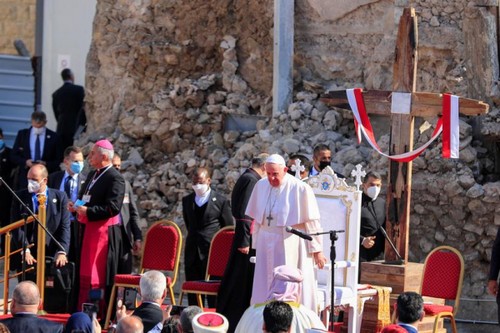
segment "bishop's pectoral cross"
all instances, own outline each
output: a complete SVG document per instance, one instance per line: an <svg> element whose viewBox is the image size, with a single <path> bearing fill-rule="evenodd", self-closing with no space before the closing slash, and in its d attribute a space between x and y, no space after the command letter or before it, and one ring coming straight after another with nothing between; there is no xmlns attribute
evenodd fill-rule
<svg viewBox="0 0 500 333"><path fill-rule="evenodd" d="M268 222L268 226L270 226L272 222L273 218L271 215L271 212L269 212L269 214L266 218L266 219Z"/></svg>
<svg viewBox="0 0 500 333"><path fill-rule="evenodd" d="M417 45L418 41L417 22L414 9L406 8L400 20L397 39L393 77L393 91L398 92L411 93L411 101L409 114L391 113L391 99L394 92L388 91L363 91L363 97L367 112L372 114L391 116L390 156L397 155L413 150L413 131L414 117L428 117L441 115L442 109L442 93L415 92L415 84L417 61ZM386 216L393 216L395 220L387 224L387 232L395 244L403 259L408 262L409 219L411 192L412 161L407 163L390 161L389 169L387 197L394 211ZM469 99L459 98L459 109L461 114L469 116L483 114L488 111L488 105L482 102ZM327 93L323 96L322 101L329 105L341 108L350 109L346 95L346 91L336 91ZM397 256L386 241L385 260L395 260Z"/></svg>

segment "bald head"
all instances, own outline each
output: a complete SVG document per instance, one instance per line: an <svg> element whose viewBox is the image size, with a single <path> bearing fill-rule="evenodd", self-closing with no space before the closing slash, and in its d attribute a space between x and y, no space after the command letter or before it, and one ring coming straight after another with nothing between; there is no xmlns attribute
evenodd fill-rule
<svg viewBox="0 0 500 333"><path fill-rule="evenodd" d="M142 322L140 318L136 316L128 316L130 317L125 317L119 320L116 329L116 333L143 333L144 331L144 327Z"/></svg>
<svg viewBox="0 0 500 333"><path fill-rule="evenodd" d="M11 308L11 312L14 314L20 312L28 312L36 314L40 304L41 303L39 290L37 285L31 281L23 281L16 286L13 292Z"/></svg>

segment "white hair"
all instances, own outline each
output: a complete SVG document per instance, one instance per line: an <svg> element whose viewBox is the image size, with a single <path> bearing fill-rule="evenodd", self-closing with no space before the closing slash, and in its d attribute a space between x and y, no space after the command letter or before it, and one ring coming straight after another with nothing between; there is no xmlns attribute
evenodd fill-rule
<svg viewBox="0 0 500 333"><path fill-rule="evenodd" d="M98 146L97 147L98 152L107 156L110 161L113 159L114 155L114 150L112 149L108 149Z"/></svg>
<svg viewBox="0 0 500 333"><path fill-rule="evenodd" d="M164 274L160 272L155 270L145 272L140 279L140 286L141 296L143 301L153 301L162 298L166 289L167 285L166 278Z"/></svg>

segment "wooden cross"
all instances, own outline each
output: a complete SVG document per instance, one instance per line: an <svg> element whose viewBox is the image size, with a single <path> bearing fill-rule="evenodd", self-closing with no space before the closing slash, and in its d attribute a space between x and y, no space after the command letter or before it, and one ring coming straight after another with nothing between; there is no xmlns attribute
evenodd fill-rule
<svg viewBox="0 0 500 333"><path fill-rule="evenodd" d="M396 44L395 61L393 71L393 92L411 93L411 108L409 114L401 114L391 113L391 103L392 91L363 91L363 97L367 112L372 114L391 116L391 132L389 154L394 155L403 153L413 150L414 117L427 117L440 115L442 111L442 93L416 92L417 47L418 42L417 23L414 8L405 8L400 20ZM409 219L411 192L412 162L402 163L390 161L388 177L387 196L387 217L394 216L395 220L390 223L386 223L387 231L406 263L408 260ZM488 112L488 104L471 99L459 98L460 113L469 116L484 114ZM334 91L325 94L321 100L327 104L336 107L350 109L345 91ZM385 260L395 260L396 256L386 241ZM388 214L390 205L392 212Z"/></svg>

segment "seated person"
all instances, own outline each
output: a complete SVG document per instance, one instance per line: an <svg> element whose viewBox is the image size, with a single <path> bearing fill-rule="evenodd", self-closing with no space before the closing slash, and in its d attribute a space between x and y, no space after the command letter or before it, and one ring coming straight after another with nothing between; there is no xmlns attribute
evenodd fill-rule
<svg viewBox="0 0 500 333"><path fill-rule="evenodd" d="M76 312L71 315L66 324L65 328L65 332L68 333L78 332L79 333L101 333L101 326L96 318L91 319L87 313L81 312Z"/></svg>
<svg viewBox="0 0 500 333"><path fill-rule="evenodd" d="M276 267L273 271L273 280L268 295L266 303L256 304L252 305L246 310L236 328L235 333L258 332L262 331L263 324L263 312L266 305L274 300L285 302L291 306L294 316L291 328L291 332L298 333L305 333L307 329L311 328L326 329L317 314L297 302L301 299L302 285L303 278L302 273L299 269L283 265Z"/></svg>
<svg viewBox="0 0 500 333"><path fill-rule="evenodd" d="M423 299L421 295L415 292L404 292L398 296L397 302L396 315L397 321L397 325L404 328L407 332L412 333L417 333L418 322L422 320L425 314L424 312Z"/></svg>
<svg viewBox="0 0 500 333"><path fill-rule="evenodd" d="M263 319L264 323L262 329L264 333L287 333L291 332L291 328L292 322L294 317L292 308L287 303L279 301L272 301L266 305L263 312Z"/></svg>

